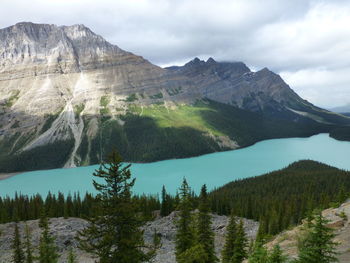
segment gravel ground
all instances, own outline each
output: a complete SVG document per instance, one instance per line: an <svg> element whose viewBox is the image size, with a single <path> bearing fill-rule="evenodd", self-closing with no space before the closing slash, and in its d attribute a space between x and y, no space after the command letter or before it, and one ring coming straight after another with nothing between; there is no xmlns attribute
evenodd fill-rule
<svg viewBox="0 0 350 263"><path fill-rule="evenodd" d="M88 254L82 251L77 248L77 242L74 238L78 230L82 230L88 224L85 220L77 218L52 218L50 221L50 232L56 238L55 242L59 249L60 256L59 263L67 262L67 255L70 248L73 248L77 256L78 262L87 263L93 263L94 259ZM174 223L176 219L176 213L172 212L169 216L157 219L147 223L144 227L144 237L146 243L151 243L153 238L154 229L161 234L161 240L162 244L161 248L157 251L157 255L153 262L158 263L175 263L174 244L176 229ZM12 253L11 246L13 238L14 223L0 224L0 232L2 233L0 237L0 263L10 263ZM224 216L213 215L213 229L215 233L215 238L216 250L219 255L224 243L224 237L226 230L226 226L228 222L228 217ZM27 223L32 233L32 243L34 247L38 247L41 230L38 225L38 220L27 221ZM254 238L257 232L258 227L258 223L251 220L243 219L248 238ZM24 232L25 224L21 221L19 225L22 238L24 237Z"/></svg>

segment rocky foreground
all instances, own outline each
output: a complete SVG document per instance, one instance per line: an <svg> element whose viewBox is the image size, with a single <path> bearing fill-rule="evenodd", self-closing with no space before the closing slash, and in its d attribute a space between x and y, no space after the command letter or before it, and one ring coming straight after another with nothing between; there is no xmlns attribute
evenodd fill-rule
<svg viewBox="0 0 350 263"><path fill-rule="evenodd" d="M94 263L93 257L77 248L77 242L74 237L76 236L77 232L87 226L87 221L79 218L52 218L50 221L51 234L56 237L56 244L59 249L60 256L59 263L67 262L68 251L72 246L79 262ZM175 246L174 242L176 233L174 222L177 213L173 212L169 216L156 219L147 223L144 228L144 237L147 244L152 242L154 230L161 234L162 247L158 251L154 263L175 263L175 256L174 254ZM339 243L337 250L339 254L338 258L340 263L350 262L350 200L337 208L326 209L322 213L329 221L328 226L335 229L335 241ZM279 244L285 253L291 258L296 258L298 254L298 239L303 233L303 226L301 225L292 229L282 232L266 245L270 250L275 244ZM12 253L11 246L13 238L14 223L0 224L0 263L7 263L12 262L11 257ZM228 216L213 215L213 229L215 233L215 242L217 254L219 255L224 244L224 239L228 222ZM33 220L27 222L32 234L32 242L34 247L38 247L41 230L38 225L38 220ZM246 219L243 219L248 239L255 238L259 226L258 222ZM24 236L24 222L19 223L22 239Z"/></svg>
<svg viewBox="0 0 350 263"><path fill-rule="evenodd" d="M336 236L334 241L338 243L337 249L338 255L338 259L340 263L346 263L350 262L350 200L349 200L337 208L330 208L323 211L322 213L325 218L329 220L328 226L334 229ZM298 241L299 237L303 235L303 225L300 225L290 230L285 231L276 236L276 238L267 244L267 248L272 248L275 244L279 244L286 255L292 258L296 258L298 254Z"/></svg>
<svg viewBox="0 0 350 263"><path fill-rule="evenodd" d="M81 230L88 224L85 220L78 218L52 218L50 221L51 234L56 237L56 244L59 249L60 256L59 263L67 262L68 251L72 246L77 256L78 262L93 263L94 261L93 257L77 248L77 242L75 238L77 231ZM175 256L174 252L175 246L174 242L175 238L176 230L174 223L177 214L173 212L169 216L157 219L146 224L144 235L146 243L152 242L154 230L161 234L162 247L158 251L157 255L154 261L156 263L175 263ZM2 233L0 237L0 263L6 263L11 262L11 256L12 252L11 247L14 229L14 223L0 224L0 232ZM217 253L219 255L224 243L224 238L228 221L228 217L224 216L213 215L213 229L215 233L215 241ZM27 223L32 233L32 243L34 247L38 247L41 230L38 225L38 220L27 221ZM258 223L251 220L244 219L244 225L248 238L254 238L258 229ZM19 222L22 239L24 236L24 222Z"/></svg>

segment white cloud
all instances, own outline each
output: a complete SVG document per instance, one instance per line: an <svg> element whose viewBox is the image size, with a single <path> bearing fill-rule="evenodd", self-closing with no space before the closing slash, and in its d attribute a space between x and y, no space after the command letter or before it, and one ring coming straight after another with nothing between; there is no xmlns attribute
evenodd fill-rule
<svg viewBox="0 0 350 263"><path fill-rule="evenodd" d="M285 71L280 73L283 79L302 97L314 103L314 104L322 106L326 108L333 108L338 105L344 105L348 104L350 96L350 67L334 71L322 68L308 69L291 72Z"/></svg>
<svg viewBox="0 0 350 263"><path fill-rule="evenodd" d="M298 93L314 103L322 106L344 104L350 102L349 90L350 60L350 2L345 0L328 1L324 0L216 0L98 0L1 0L0 19L0 27L5 27L21 21L27 21L65 25L83 23L112 43L124 49L141 55L158 65L182 64L186 61L197 56L203 58L211 56L218 60L233 61L243 61L253 68L267 67L281 74Z"/></svg>

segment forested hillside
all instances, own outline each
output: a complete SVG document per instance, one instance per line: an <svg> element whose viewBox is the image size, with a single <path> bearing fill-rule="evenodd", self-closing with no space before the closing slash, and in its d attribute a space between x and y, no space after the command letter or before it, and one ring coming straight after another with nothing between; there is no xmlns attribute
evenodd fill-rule
<svg viewBox="0 0 350 263"><path fill-rule="evenodd" d="M341 127L330 131L330 137L331 137L338 140L345 141L350 141L350 127Z"/></svg>
<svg viewBox="0 0 350 263"><path fill-rule="evenodd" d="M293 163L284 169L266 174L261 176L235 181L215 190L211 194L212 210L220 214L228 214L231 208L236 215L252 219L259 220L263 226L262 231L269 234L275 234L292 225L296 225L316 208L327 208L330 206L339 204L349 197L350 187L350 172L341 170L318 162L306 160Z"/></svg>

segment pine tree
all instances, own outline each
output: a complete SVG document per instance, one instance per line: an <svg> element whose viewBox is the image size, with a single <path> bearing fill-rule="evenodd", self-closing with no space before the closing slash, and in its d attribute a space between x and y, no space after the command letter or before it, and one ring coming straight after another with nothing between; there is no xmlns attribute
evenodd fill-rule
<svg viewBox="0 0 350 263"><path fill-rule="evenodd" d="M33 263L32 244L31 246L31 235L30 230L27 224L26 223L25 230L25 240L26 254L26 258L25 262L28 263Z"/></svg>
<svg viewBox="0 0 350 263"><path fill-rule="evenodd" d="M247 250L246 252L247 244L247 240L246 235L244 229L243 221L241 219L237 229L237 232L234 244L233 255L232 260L231 258L231 263L241 263L247 256Z"/></svg>
<svg viewBox="0 0 350 263"><path fill-rule="evenodd" d="M147 253L143 250L144 246L143 233L140 229L142 222L137 213L135 204L132 199L131 190L135 183L135 179L131 179L130 165L124 165L119 154L113 152L109 159L109 164L102 164L98 170L92 175L100 181L93 180L93 184L98 193L97 197L102 215L91 218L89 226L79 233L78 239L80 248L97 256L100 263L137 263L147 261L155 253Z"/></svg>
<svg viewBox="0 0 350 263"><path fill-rule="evenodd" d="M275 245L271 253L268 258L268 263L283 263L287 262L287 258L284 254L283 256L283 251L281 249L279 245Z"/></svg>
<svg viewBox="0 0 350 263"><path fill-rule="evenodd" d="M23 263L25 260L25 258L21 242L21 239L17 223L15 224L14 235L14 239L12 244L13 252L13 262L16 263Z"/></svg>
<svg viewBox="0 0 350 263"><path fill-rule="evenodd" d="M194 234L192 228L193 220L191 213L192 208L191 206L190 193L190 188L185 178L180 189L180 202L178 207L179 211L179 218L176 223L177 230L175 244L176 242L176 250L175 252L177 261L179 261L181 254L192 247L194 243Z"/></svg>
<svg viewBox="0 0 350 263"><path fill-rule="evenodd" d="M313 221L310 226L309 232L306 238L303 242L300 249L298 263L324 263L337 262L336 254L336 249L337 243L333 242L332 240L335 236L332 229L327 227L328 220L323 217L321 213L320 213L315 216Z"/></svg>
<svg viewBox="0 0 350 263"><path fill-rule="evenodd" d="M40 226L42 229L42 231L39 244L39 258L38 256L39 263L54 263L58 262L59 255L57 253L57 248L54 243L54 238L50 235L49 230L49 223L47 218L46 215L42 215L42 217L40 220Z"/></svg>
<svg viewBox="0 0 350 263"><path fill-rule="evenodd" d="M202 244L195 244L190 248L177 257L177 263L205 263L210 262L208 258L208 252L207 254Z"/></svg>
<svg viewBox="0 0 350 263"><path fill-rule="evenodd" d="M267 226L266 221L262 216L259 221L259 226L256 238L256 242L264 243L262 242L264 241L266 234L266 230Z"/></svg>
<svg viewBox="0 0 350 263"><path fill-rule="evenodd" d="M163 186L162 189L162 200L161 205L160 214L162 217L166 216L170 214L172 210L172 206L171 197L169 194L167 194L164 184Z"/></svg>
<svg viewBox="0 0 350 263"><path fill-rule="evenodd" d="M231 215L229 221L226 232L225 243L224 247L222 251L222 263L230 263L233 256L233 253L235 245L235 241L237 232L237 228L236 219L232 211L231 210Z"/></svg>
<svg viewBox="0 0 350 263"><path fill-rule="evenodd" d="M207 259L206 263L213 263L218 261L218 260L215 254L214 237L214 232L212 231L211 224L212 224L210 212L210 206L208 198L207 190L206 185L202 185L201 192L199 199L199 211L197 219L197 242L203 246L204 250L207 255Z"/></svg>
<svg viewBox="0 0 350 263"><path fill-rule="evenodd" d="M251 263L266 263L268 260L268 253L267 249L263 246L262 242L258 241L256 241L252 254L249 257L248 262Z"/></svg>
<svg viewBox="0 0 350 263"><path fill-rule="evenodd" d="M70 248L67 261L69 263L74 263L78 262L76 260L76 256L72 248Z"/></svg>

